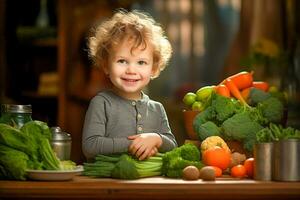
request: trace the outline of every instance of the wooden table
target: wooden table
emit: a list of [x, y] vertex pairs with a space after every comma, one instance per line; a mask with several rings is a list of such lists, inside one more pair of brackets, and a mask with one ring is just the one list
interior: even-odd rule
[[32, 199], [36, 198], [51, 199], [87, 199], [91, 198], [100, 199], [171, 199], [223, 199], [294, 199], [300, 199], [300, 182], [261, 182], [248, 179], [241, 180], [237, 179], [220, 178], [215, 181], [204, 181], [200, 180], [194, 181], [186, 181], [179, 179], [170, 179], [159, 177], [146, 178], [132, 181], [109, 179], [94, 179], [82, 176], [77, 176], [72, 181], [54, 182], [26, 181], [0, 181], [0, 199]]

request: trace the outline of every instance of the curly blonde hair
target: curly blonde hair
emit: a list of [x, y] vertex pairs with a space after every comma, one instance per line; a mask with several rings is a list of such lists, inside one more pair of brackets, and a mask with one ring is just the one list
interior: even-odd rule
[[152, 45], [154, 50], [153, 55], [153, 66], [156, 72], [153, 78], [159, 76], [160, 72], [165, 68], [167, 64], [170, 59], [172, 52], [172, 48], [170, 43], [164, 33], [160, 25], [155, 22], [153, 18], [145, 13], [138, 11], [133, 11], [129, 12], [124, 10], [118, 10], [113, 16], [112, 18], [104, 22], [97, 27], [94, 32], [93, 36], [89, 38], [89, 55], [92, 59], [97, 67], [107, 67], [108, 63], [109, 55], [112, 50], [113, 46], [114, 46], [123, 41], [124, 38], [128, 38], [133, 40], [133, 45], [131, 51], [141, 46], [145, 49], [148, 45]]

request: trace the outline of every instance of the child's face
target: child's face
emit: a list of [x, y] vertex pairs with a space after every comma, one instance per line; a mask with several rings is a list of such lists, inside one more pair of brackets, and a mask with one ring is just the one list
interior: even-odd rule
[[128, 99], [140, 99], [142, 89], [149, 83], [150, 79], [154, 74], [153, 63], [153, 49], [149, 44], [145, 49], [141, 46], [131, 51], [133, 41], [127, 40], [127, 37], [123, 41], [112, 49], [112, 53], [109, 58], [108, 67], [103, 70], [108, 74], [110, 79], [113, 84], [115, 92], [116, 92], [121, 96]]

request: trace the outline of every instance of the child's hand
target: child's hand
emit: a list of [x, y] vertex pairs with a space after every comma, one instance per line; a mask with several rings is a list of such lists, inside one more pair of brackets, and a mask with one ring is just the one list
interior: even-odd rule
[[161, 138], [158, 134], [154, 133], [145, 133], [143, 134], [128, 136], [128, 139], [133, 140], [128, 150], [131, 154], [136, 156], [139, 160], [143, 160], [146, 159], [151, 156], [155, 155], [157, 152], [157, 148], [159, 148], [160, 147], [162, 143], [162, 139]]

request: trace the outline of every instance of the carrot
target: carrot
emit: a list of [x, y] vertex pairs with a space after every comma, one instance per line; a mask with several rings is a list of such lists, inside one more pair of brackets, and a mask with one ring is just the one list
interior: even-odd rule
[[230, 92], [227, 87], [223, 84], [221, 84], [217, 86], [215, 90], [217, 94], [227, 97], [230, 97]]
[[247, 88], [246, 88], [241, 91], [241, 94], [245, 101], [246, 100], [247, 100], [249, 96], [251, 87]]
[[269, 84], [267, 82], [259, 81], [254, 81], [253, 83], [253, 87], [259, 89], [260, 89], [264, 91], [268, 91], [269, 87]]
[[235, 84], [236, 86], [239, 90], [247, 88], [252, 86], [253, 80], [253, 72], [242, 71], [229, 77], [221, 82], [219, 85], [221, 84], [225, 84], [225, 83], [227, 79], [231, 79]]
[[247, 105], [248, 105], [242, 96], [239, 90], [235, 84], [231, 79], [226, 79], [225, 86], [226, 84], [226, 86], [229, 90], [232, 95], [233, 96], [237, 99], [241, 101], [242, 104]]

